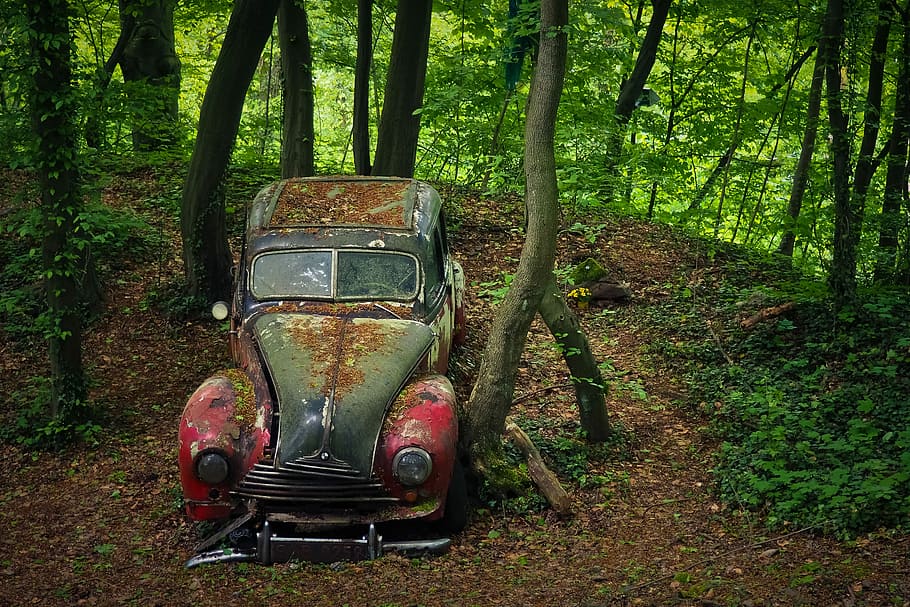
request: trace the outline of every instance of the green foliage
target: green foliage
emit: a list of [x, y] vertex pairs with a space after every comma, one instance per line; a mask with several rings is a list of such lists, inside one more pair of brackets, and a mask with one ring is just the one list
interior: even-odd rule
[[513, 274], [503, 272], [500, 279], [491, 281], [473, 282], [472, 287], [478, 297], [490, 300], [494, 305], [499, 305], [505, 297], [508, 291], [513, 278]]
[[723, 364], [715, 341], [697, 334], [698, 320], [684, 320], [683, 326], [693, 325], [693, 332], [682, 331], [679, 342], [664, 350], [686, 375], [693, 398], [713, 417], [712, 430], [722, 441], [714, 472], [721, 497], [733, 504], [762, 512], [769, 526], [815, 526], [840, 535], [851, 535], [882, 527], [910, 527], [910, 405], [906, 396], [910, 391], [910, 329], [904, 319], [910, 317], [910, 302], [904, 293], [866, 292], [860, 306], [833, 319], [827, 297], [817, 297], [803, 283], [785, 286], [781, 291], [741, 288], [729, 283], [716, 308], [736, 318], [750, 296], [765, 307], [781, 301], [770, 296], [796, 301], [795, 313], [759, 324], [747, 333], [733, 332], [723, 346], [732, 364]]
[[[26, 206], [4, 218], [0, 225], [0, 231], [7, 236], [0, 243], [0, 251], [5, 262], [0, 268], [0, 320], [5, 331], [15, 337], [31, 335], [47, 338], [55, 325], [45, 310], [43, 280], [45, 271], [41, 257], [41, 242], [45, 234], [42, 214], [38, 208]], [[124, 259], [128, 253], [135, 259], [141, 259], [143, 254], [153, 251], [153, 244], [159, 244], [156, 233], [139, 215], [127, 210], [117, 210], [98, 204], [86, 206], [76, 217], [72, 246], [75, 251], [90, 251], [93, 256], [106, 262], [99, 265], [102, 269], [116, 260]]]
[[47, 404], [51, 396], [51, 384], [49, 379], [36, 377], [24, 383], [22, 389], [10, 395], [10, 401], [16, 413], [15, 417], [0, 430], [0, 439], [26, 447], [32, 450], [48, 451], [62, 448], [76, 442], [81, 442], [91, 445], [98, 445], [102, 428], [97, 422], [98, 412], [86, 403], [75, 403], [71, 410], [53, 418], [48, 417]]

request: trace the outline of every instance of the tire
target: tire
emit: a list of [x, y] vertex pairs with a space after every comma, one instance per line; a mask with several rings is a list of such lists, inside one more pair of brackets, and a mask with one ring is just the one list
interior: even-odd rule
[[440, 529], [447, 533], [455, 534], [460, 532], [466, 527], [468, 520], [468, 499], [467, 484], [464, 469], [461, 463], [456, 459], [453, 466], [452, 475], [447, 493], [445, 507], [443, 515], [439, 522]]

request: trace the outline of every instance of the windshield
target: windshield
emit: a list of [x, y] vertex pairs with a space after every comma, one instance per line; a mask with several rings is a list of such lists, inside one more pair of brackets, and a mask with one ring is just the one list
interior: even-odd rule
[[416, 296], [418, 285], [417, 259], [404, 253], [354, 250], [350, 251], [312, 250], [296, 250], [264, 253], [255, 258], [252, 269], [251, 288], [253, 295], [258, 299], [292, 298], [408, 300]]

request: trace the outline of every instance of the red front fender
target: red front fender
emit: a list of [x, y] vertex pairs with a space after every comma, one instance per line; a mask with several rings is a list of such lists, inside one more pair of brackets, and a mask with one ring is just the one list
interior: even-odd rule
[[395, 402], [386, 421], [377, 455], [377, 471], [388, 488], [399, 497], [403, 497], [406, 491], [394, 476], [391, 463], [399, 449], [412, 446], [421, 447], [430, 454], [432, 461], [432, 473], [426, 482], [417, 489], [418, 502], [426, 503], [432, 508], [427, 511], [427, 519], [438, 519], [442, 513], [456, 455], [458, 431], [454, 389], [448, 379], [441, 375], [430, 375], [419, 378], [407, 386]]
[[[269, 439], [268, 422], [271, 408], [268, 402], [258, 397], [252, 381], [244, 371], [232, 369], [207, 379], [191, 396], [184, 410], [179, 429], [179, 466], [187, 512], [195, 521], [229, 517], [231, 506], [229, 494], [230, 485], [245, 474], [262, 456]], [[229, 477], [222, 483], [212, 486], [200, 480], [195, 473], [196, 460], [201, 454], [212, 451], [222, 454], [229, 461]]]

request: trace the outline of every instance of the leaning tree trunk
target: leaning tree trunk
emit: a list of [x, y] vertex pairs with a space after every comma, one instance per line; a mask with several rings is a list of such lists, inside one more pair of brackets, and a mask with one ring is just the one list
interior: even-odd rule
[[64, 0], [39, 0], [27, 3], [31, 52], [34, 62], [34, 80], [30, 103], [33, 127], [38, 147], [37, 170], [41, 189], [41, 210], [44, 232], [42, 256], [49, 321], [49, 352], [51, 376], [51, 392], [48, 410], [50, 418], [61, 418], [65, 421], [77, 421], [87, 411], [85, 382], [81, 355], [82, 333], [82, 316], [80, 308], [79, 279], [85, 272], [78, 262], [80, 255], [74, 239], [77, 218], [82, 210], [82, 199], [79, 192], [74, 119], [75, 110], [71, 82], [71, 43], [68, 19], [68, 2]]
[[181, 66], [175, 50], [174, 23], [173, 17], [176, 0], [120, 0], [120, 13], [121, 29], [126, 35], [119, 62], [130, 98], [133, 146], [137, 150], [159, 150], [175, 145], [177, 138], [178, 112], [178, 101], [180, 90]]
[[370, 73], [372, 61], [372, 0], [358, 0], [357, 39], [357, 53], [355, 71], [354, 86], [353, 129], [352, 135], [355, 170], [358, 175], [369, 175], [372, 169], [370, 155], [369, 110], [370, 78]]
[[397, 9], [390, 61], [378, 134], [377, 146], [372, 175], [410, 177], [414, 174], [420, 123], [419, 111], [423, 100], [432, 12], [432, 0], [399, 0]]
[[311, 176], [315, 174], [314, 157], [314, 96], [312, 72], [312, 55], [307, 14], [306, 10], [294, 0], [281, 0], [278, 12], [278, 26], [284, 100], [283, 125], [281, 156], [281, 176], [285, 178], [299, 176]]
[[910, 0], [908, 0], [901, 13], [903, 35], [898, 77], [896, 81], [896, 97], [893, 123], [889, 146], [886, 177], [880, 221], [879, 248], [875, 269], [875, 281], [882, 284], [894, 284], [896, 280], [896, 263], [899, 233], [901, 222], [901, 205], [906, 195], [908, 143], [910, 139]]
[[[614, 122], [609, 128], [613, 129], [607, 147], [607, 166], [604, 173], [610, 178], [616, 175], [616, 171], [620, 161], [626, 130], [635, 109], [638, 105], [645, 85], [656, 60], [657, 52], [672, 0], [653, 0], [653, 12], [644, 38], [642, 42], [631, 75], [623, 83], [614, 108]], [[613, 197], [615, 190], [615, 183], [610, 182], [603, 194], [608, 201]]]
[[612, 436], [605, 400], [606, 387], [588, 341], [575, 314], [567, 305], [551, 272], [546, 290], [540, 302], [539, 313], [559, 346], [569, 371], [574, 388], [579, 409], [581, 425], [589, 442], [604, 442]]
[[531, 322], [537, 311], [550, 277], [555, 255], [558, 218], [558, 193], [555, 168], [554, 139], [556, 115], [564, 77], [566, 58], [566, 26], [568, 14], [567, 0], [542, 0], [540, 48], [528, 100], [525, 133], [525, 160], [527, 233], [517, 269], [508, 292], [497, 312], [478, 372], [478, 377], [466, 408], [464, 439], [472, 458], [474, 470], [483, 471], [487, 462], [501, 450], [501, 437], [512, 400], [517, 369]]
[[183, 191], [181, 223], [185, 269], [189, 294], [210, 301], [229, 298], [231, 284], [230, 268], [232, 260], [227, 238], [223, 195], [220, 189], [238, 129], [245, 96], [265, 44], [271, 34], [279, 0], [238, 0], [235, 4], [225, 37], [202, 103], [197, 138]]
[[825, 70], [823, 59], [824, 54], [823, 45], [819, 46], [817, 52], [807, 104], [806, 123], [799, 157], [794, 172], [789, 199], [787, 213], [790, 224], [782, 236], [777, 252], [790, 258], [793, 254], [796, 237], [796, 227], [801, 211], [802, 205], [809, 179], [809, 171], [816, 143]]

